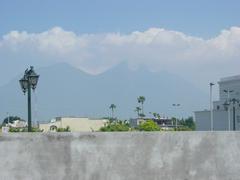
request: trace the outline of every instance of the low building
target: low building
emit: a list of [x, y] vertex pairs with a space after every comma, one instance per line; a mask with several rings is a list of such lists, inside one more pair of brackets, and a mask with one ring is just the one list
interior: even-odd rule
[[172, 119], [164, 118], [159, 118], [161, 119], [155, 118], [132, 118], [134, 119], [130, 119], [130, 126], [134, 128], [135, 128], [142, 123], [147, 121], [148, 120], [152, 120], [157, 123], [160, 128], [164, 129], [168, 130], [166, 129], [171, 129], [175, 127], [175, 125], [173, 125], [173, 123]]
[[[230, 130], [233, 130], [233, 127], [235, 123], [235, 128], [236, 130], [240, 130], [240, 109], [238, 100], [240, 100], [240, 75], [236, 76], [221, 78], [218, 83], [219, 87], [219, 100], [213, 102], [213, 130], [229, 130], [229, 120], [230, 122]], [[209, 109], [205, 109], [205, 110], [193, 112], [195, 113], [196, 130], [201, 131], [206, 131], [211, 130], [211, 114]], [[228, 101], [235, 98], [236, 102], [237, 103], [233, 104]], [[227, 106], [226, 108], [226, 104], [230, 104]], [[230, 113], [228, 114], [228, 108]], [[235, 118], [234, 116], [233, 114], [235, 114]]]
[[88, 132], [97, 131], [107, 123], [109, 121], [106, 119], [91, 119], [84, 117], [58, 117], [54, 119], [53, 119], [48, 123], [43, 124], [39, 124], [39, 129], [43, 130], [43, 132], [52, 132], [57, 131], [58, 128], [65, 128], [69, 127], [71, 132]]

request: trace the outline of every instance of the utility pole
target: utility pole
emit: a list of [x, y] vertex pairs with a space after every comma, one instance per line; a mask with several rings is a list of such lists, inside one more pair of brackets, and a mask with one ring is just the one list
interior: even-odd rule
[[[178, 121], [176, 117], [175, 127], [177, 130], [178, 125]], [[172, 104], [172, 106], [177, 107], [181, 106], [179, 105], [181, 104]]]
[[210, 114], [211, 128], [210, 127], [211, 131], [213, 131], [213, 114], [212, 101], [212, 86], [215, 84], [211, 82], [209, 85], [210, 85]]

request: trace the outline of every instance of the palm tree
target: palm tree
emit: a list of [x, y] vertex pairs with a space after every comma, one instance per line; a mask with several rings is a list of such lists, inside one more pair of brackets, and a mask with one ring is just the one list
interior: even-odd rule
[[157, 114], [158, 113], [154, 112], [151, 114], [155, 117], [153, 118], [157, 118]]
[[114, 109], [116, 109], [116, 105], [115, 104], [111, 104], [109, 108], [112, 110], [112, 121], [114, 118]]
[[145, 100], [145, 97], [143, 96], [139, 96], [137, 99], [139, 104], [140, 102], [142, 107], [141, 110], [142, 108], [142, 113], [144, 116], [144, 111], [143, 104]]
[[138, 117], [139, 119], [141, 108], [140, 107], [136, 107], [135, 112], [137, 112]]

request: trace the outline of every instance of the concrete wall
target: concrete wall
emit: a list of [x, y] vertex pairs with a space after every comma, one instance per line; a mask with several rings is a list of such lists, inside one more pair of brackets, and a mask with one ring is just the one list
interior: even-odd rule
[[215, 180], [240, 180], [240, 132], [157, 132], [155, 133], [63, 133], [41, 134], [9, 134], [0, 136], [0, 180], [78, 180], [157, 180], [161, 179], [166, 180], [206, 180], [210, 179]]

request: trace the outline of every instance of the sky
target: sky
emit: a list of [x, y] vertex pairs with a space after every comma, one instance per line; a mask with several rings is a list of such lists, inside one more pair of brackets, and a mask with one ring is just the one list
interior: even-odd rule
[[120, 63], [126, 62], [132, 70], [144, 65], [151, 71], [167, 71], [179, 75], [193, 83], [207, 92], [207, 85], [209, 81], [215, 81], [224, 76], [235, 75], [239, 72], [240, 46], [240, 0], [203, 0], [199, 1], [187, 0], [176, 1], [170, 0], [117, 0], [70, 0], [66, 1], [54, 0], [0, 0], [0, 61], [9, 61], [14, 65], [16, 61], [29, 57], [33, 59], [31, 63], [46, 64], [46, 61], [53, 62], [65, 62], [84, 71], [94, 74], [100, 73]]
[[70, 0], [66, 1], [62, 0], [12, 0], [0, 0], [0, 35], [3, 35], [13, 30], [33, 32], [41, 32], [56, 26], [59, 26], [66, 30], [72, 31], [78, 34], [81, 33], [117, 32], [124, 33], [129, 33], [133, 31], [143, 31], [152, 27], [158, 27], [182, 32], [189, 35], [205, 38], [214, 37], [222, 30], [230, 27], [239, 25], [240, 5], [240, 1], [236, 0], [180, 0], [130, 0]]

